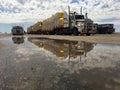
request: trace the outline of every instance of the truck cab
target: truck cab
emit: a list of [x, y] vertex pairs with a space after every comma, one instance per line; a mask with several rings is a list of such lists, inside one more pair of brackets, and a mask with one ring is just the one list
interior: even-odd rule
[[93, 21], [92, 20], [87, 18], [87, 14], [86, 17], [84, 15], [76, 13], [77, 12], [72, 12], [71, 14], [70, 12], [71, 22], [71, 27], [73, 30], [74, 35], [75, 34], [79, 33], [77, 34], [83, 34], [90, 35], [92, 33], [93, 27]]

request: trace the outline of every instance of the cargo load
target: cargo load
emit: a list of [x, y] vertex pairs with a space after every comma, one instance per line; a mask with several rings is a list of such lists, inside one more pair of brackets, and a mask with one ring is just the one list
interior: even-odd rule
[[27, 28], [27, 33], [30, 34], [40, 34], [40, 32], [42, 29], [42, 21], [40, 21], [31, 26]]

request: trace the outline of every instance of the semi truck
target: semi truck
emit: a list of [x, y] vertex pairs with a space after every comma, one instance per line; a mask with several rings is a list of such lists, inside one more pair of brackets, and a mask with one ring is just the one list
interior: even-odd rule
[[11, 30], [12, 35], [24, 35], [25, 33], [25, 32], [22, 26], [13, 26]]
[[93, 22], [92, 20], [87, 18], [87, 14], [86, 17], [83, 15], [81, 15], [75, 12], [70, 12], [70, 19], [68, 16], [66, 12], [59, 12], [57, 13], [51, 17], [43, 21], [43, 25], [42, 28], [41, 33], [48, 34], [55, 34], [59, 35], [68, 34], [72, 35], [71, 34], [75, 35], [82, 34], [90, 35], [92, 33], [93, 27]]
[[[68, 13], [64, 11], [58, 12], [50, 17], [51, 18], [48, 18], [42, 21], [41, 23], [35, 24], [29, 27], [28, 28], [27, 32], [32, 34], [37, 33], [37, 35], [39, 31], [39, 34], [50, 34], [55, 35], [53, 34], [60, 35], [77, 35], [82, 34], [89, 35], [93, 33], [93, 21], [87, 17], [87, 12], [84, 16], [82, 13], [80, 14], [76, 12], [70, 11], [70, 10], [69, 8], [69, 13], [67, 14]], [[40, 27], [38, 28], [35, 27]]]

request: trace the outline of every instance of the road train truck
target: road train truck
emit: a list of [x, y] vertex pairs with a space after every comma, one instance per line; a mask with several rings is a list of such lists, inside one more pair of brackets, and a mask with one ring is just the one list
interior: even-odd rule
[[44, 20], [40, 23], [37, 23], [29, 27], [28, 28], [27, 30], [28, 34], [50, 34], [55, 35], [53, 34], [60, 35], [73, 35], [71, 34], [76, 35], [82, 34], [91, 35], [89, 34], [93, 33], [93, 21], [87, 17], [87, 12], [86, 15], [82, 15], [82, 13], [80, 14], [76, 12], [71, 12], [70, 9], [68, 9], [69, 13], [67, 14], [68, 13], [64, 11], [58, 12], [50, 17]]

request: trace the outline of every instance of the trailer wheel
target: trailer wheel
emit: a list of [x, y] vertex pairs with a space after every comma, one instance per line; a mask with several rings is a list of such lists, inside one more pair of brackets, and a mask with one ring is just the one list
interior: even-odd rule
[[74, 27], [73, 30], [73, 35], [76, 35], [77, 37], [78, 33], [78, 29]]

